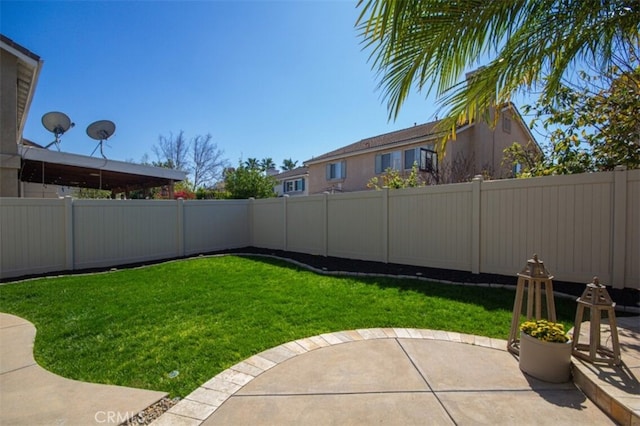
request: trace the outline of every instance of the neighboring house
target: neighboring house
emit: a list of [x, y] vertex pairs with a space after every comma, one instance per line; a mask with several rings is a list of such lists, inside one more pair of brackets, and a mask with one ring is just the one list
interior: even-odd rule
[[22, 134], [27, 118], [29, 108], [33, 98], [39, 74], [43, 63], [39, 56], [33, 53], [4, 36], [0, 34], [0, 191], [0, 197], [20, 197], [20, 188], [19, 173], [21, 166], [21, 158], [18, 148], [18, 144], [22, 139]]
[[325, 192], [345, 192], [367, 190], [367, 184], [371, 178], [382, 175], [389, 168], [394, 169], [404, 174], [410, 171], [415, 162], [418, 166], [422, 177], [430, 183], [451, 183], [468, 181], [478, 174], [483, 174], [493, 178], [503, 178], [512, 177], [514, 173], [512, 165], [502, 165], [503, 150], [515, 142], [524, 145], [535, 140], [516, 108], [511, 103], [502, 109], [494, 128], [482, 120], [460, 127], [457, 131], [456, 139], [448, 141], [444, 156], [437, 156], [437, 146], [443, 134], [435, 132], [436, 121], [368, 138], [305, 161], [309, 174], [308, 194], [315, 194]]
[[309, 175], [307, 167], [298, 167], [298, 168], [273, 175], [277, 181], [277, 185], [273, 188], [278, 196], [288, 195], [292, 196], [309, 195], [308, 184]]
[[85, 156], [45, 149], [40, 145], [24, 139], [22, 134], [43, 62], [40, 57], [0, 33], [0, 197], [30, 197], [47, 198], [68, 195], [71, 187], [87, 188], [109, 190], [113, 195], [138, 190], [144, 191], [157, 187], [166, 187], [171, 198], [173, 193], [173, 184], [186, 179], [186, 173], [180, 171]]

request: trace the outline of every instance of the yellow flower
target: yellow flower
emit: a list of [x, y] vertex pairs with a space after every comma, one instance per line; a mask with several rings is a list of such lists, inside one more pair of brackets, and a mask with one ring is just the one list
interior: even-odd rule
[[570, 340], [564, 330], [564, 325], [560, 323], [556, 323], [545, 320], [530, 320], [532, 321], [527, 321], [521, 324], [520, 329], [522, 332], [542, 341], [564, 343]]

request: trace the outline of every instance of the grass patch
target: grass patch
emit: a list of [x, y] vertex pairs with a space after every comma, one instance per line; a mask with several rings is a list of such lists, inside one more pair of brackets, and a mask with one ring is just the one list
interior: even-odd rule
[[[34, 323], [38, 330], [34, 355], [39, 364], [56, 374], [83, 381], [123, 385], [169, 392], [173, 396], [185, 396], [219, 372], [250, 356], [288, 341], [333, 331], [378, 327], [402, 327], [439, 329], [506, 339], [509, 332], [514, 291], [438, 284], [408, 279], [339, 277], [322, 276], [278, 260], [227, 256], [166, 263], [149, 267], [94, 275], [48, 278], [0, 286], [0, 311], [18, 315]], [[556, 304], [559, 320], [568, 327], [572, 326], [575, 302], [558, 299]], [[179, 371], [178, 377], [170, 377], [172, 371]]]

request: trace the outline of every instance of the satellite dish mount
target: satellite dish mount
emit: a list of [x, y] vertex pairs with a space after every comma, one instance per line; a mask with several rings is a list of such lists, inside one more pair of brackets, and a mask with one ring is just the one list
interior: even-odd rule
[[48, 130], [53, 133], [55, 137], [54, 141], [45, 146], [45, 149], [49, 149], [54, 143], [59, 152], [60, 150], [59, 146], [60, 142], [60, 136], [62, 135], [71, 128], [75, 125], [66, 114], [59, 112], [53, 112], [44, 114], [41, 121], [44, 127]]
[[96, 146], [91, 154], [91, 157], [95, 153], [99, 146], [102, 157], [106, 159], [103, 150], [103, 144], [115, 131], [115, 125], [112, 121], [106, 120], [100, 120], [93, 123], [88, 126], [86, 131], [89, 137], [95, 140], [99, 141], [97, 146]]

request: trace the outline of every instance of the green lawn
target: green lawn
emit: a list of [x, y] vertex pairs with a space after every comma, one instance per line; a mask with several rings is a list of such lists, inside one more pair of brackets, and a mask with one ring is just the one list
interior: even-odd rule
[[[0, 286], [0, 311], [19, 315], [34, 323], [38, 331], [34, 354], [39, 364], [57, 374], [84, 381], [115, 384], [165, 391], [174, 396], [185, 396], [219, 372], [252, 355], [288, 341], [332, 331], [378, 327], [404, 327], [439, 329], [506, 339], [509, 331], [514, 292], [507, 290], [448, 285], [411, 280], [322, 276], [277, 260], [226, 256], [172, 262], [149, 267], [93, 275], [50, 278]], [[571, 327], [575, 310], [575, 302], [556, 299], [559, 320]], [[179, 375], [170, 378], [172, 371], [178, 371]]]

